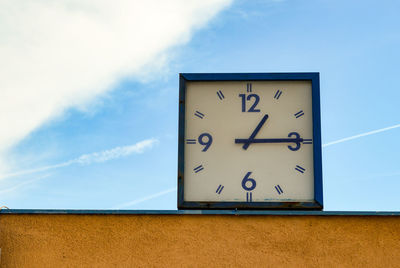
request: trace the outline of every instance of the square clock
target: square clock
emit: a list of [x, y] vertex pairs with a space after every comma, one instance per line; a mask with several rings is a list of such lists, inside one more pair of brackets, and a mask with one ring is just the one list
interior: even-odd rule
[[178, 209], [310, 209], [319, 210], [323, 209], [322, 186], [322, 178], [319, 73], [223, 73], [219, 74], [185, 73], [180, 75], [179, 117], [178, 168]]

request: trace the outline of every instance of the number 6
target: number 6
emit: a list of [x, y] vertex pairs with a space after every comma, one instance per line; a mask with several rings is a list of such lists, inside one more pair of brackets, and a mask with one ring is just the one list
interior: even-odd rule
[[[242, 181], [242, 188], [248, 191], [250, 191], [254, 190], [256, 186], [256, 182], [253, 178], [249, 178], [249, 176], [250, 176], [252, 172], [247, 172], [247, 173]], [[248, 182], [252, 183], [251, 184], [251, 187], [247, 187], [246, 184]]]

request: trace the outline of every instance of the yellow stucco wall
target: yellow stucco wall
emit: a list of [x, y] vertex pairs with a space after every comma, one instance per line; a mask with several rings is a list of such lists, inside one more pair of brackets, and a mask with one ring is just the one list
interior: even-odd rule
[[30, 215], [0, 214], [0, 227], [1, 267], [201, 267], [266, 267], [289, 266], [312, 267], [352, 267], [356, 266], [379, 267], [400, 267], [400, 217], [382, 216], [277, 216], [193, 215]]

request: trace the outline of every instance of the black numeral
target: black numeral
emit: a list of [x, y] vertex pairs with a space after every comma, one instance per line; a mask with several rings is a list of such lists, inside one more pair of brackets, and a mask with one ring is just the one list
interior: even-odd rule
[[242, 181], [242, 188], [246, 190], [247, 191], [251, 191], [255, 189], [256, 185], [256, 181], [252, 178], [248, 177], [250, 176], [252, 172], [247, 172], [245, 176]]
[[208, 133], [202, 133], [198, 138], [198, 140], [199, 144], [204, 146], [203, 150], [202, 151], [204, 152], [208, 150], [208, 149], [211, 145], [213, 141], [212, 136]]
[[260, 100], [260, 97], [256, 94], [250, 94], [246, 96], [246, 94], [239, 94], [239, 98], [240, 96], [242, 99], [242, 112], [246, 112], [246, 102], [248, 102], [252, 99], [254, 99], [254, 103], [251, 106], [247, 111], [248, 112], [260, 112], [260, 109], [256, 109], [256, 107], [258, 104]]

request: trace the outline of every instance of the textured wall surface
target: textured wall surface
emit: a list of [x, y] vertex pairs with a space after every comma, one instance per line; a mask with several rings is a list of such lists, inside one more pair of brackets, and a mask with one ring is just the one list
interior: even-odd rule
[[0, 219], [0, 227], [1, 267], [190, 267], [266, 267], [289, 266], [312, 267], [352, 267], [356, 266], [379, 267], [400, 267], [400, 217], [380, 216], [247, 216], [221, 215], [29, 215], [1, 214]]

